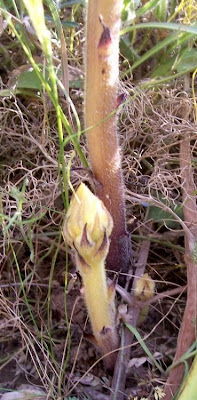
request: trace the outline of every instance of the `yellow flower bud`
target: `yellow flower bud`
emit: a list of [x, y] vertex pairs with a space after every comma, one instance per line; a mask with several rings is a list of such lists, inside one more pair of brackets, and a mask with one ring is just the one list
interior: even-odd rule
[[111, 216], [99, 198], [94, 195], [85, 184], [81, 183], [70, 203], [69, 209], [67, 213], [63, 230], [65, 239], [71, 247], [75, 249], [78, 254], [79, 261], [84, 267], [90, 265], [93, 256], [96, 259], [105, 259], [108, 253], [109, 247], [109, 239], [113, 226], [113, 222]]
[[137, 281], [135, 291], [135, 295], [139, 300], [144, 301], [151, 299], [153, 297], [155, 288], [155, 284], [153, 280], [148, 274], [149, 273], [144, 273]]
[[[137, 299], [141, 301], [145, 301], [150, 299], [153, 297], [155, 289], [155, 283], [152, 278], [147, 274], [149, 273], [145, 273], [138, 279], [136, 284], [135, 291], [135, 295]], [[148, 314], [149, 308], [148, 304], [142, 308], [139, 315], [137, 323], [138, 327], [139, 326], [145, 321]]]

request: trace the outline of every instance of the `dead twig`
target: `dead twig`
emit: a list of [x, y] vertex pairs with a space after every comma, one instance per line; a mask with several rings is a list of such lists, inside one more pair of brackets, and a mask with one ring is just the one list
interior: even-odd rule
[[[124, 326], [122, 326], [121, 335], [120, 351], [119, 351], [115, 367], [112, 383], [110, 400], [121, 400], [125, 399], [125, 394], [126, 372], [128, 363], [130, 359], [131, 347], [133, 339], [133, 333]], [[150, 241], [144, 241], [141, 246], [139, 254], [138, 263], [139, 267], [135, 269], [134, 274], [134, 278], [132, 288], [132, 295], [130, 295], [131, 301], [128, 307], [128, 314], [129, 318], [128, 322], [133, 326], [136, 327], [137, 321], [139, 316], [140, 308], [135, 299], [134, 294], [137, 281], [143, 274], [145, 270], [146, 265], [149, 252], [150, 245]]]

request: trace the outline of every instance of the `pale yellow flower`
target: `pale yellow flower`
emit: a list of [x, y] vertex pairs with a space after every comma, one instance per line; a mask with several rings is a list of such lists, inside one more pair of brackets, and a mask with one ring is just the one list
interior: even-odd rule
[[162, 388], [158, 386], [156, 388], [155, 386], [155, 391], [154, 396], [155, 400], [159, 400], [164, 398], [166, 394], [165, 393], [163, 389], [164, 388]]

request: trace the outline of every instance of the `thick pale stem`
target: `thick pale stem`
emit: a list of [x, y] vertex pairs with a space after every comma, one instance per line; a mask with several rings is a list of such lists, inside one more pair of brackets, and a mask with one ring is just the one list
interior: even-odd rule
[[65, 240], [75, 250], [76, 264], [81, 274], [83, 281], [86, 304], [96, 342], [101, 349], [105, 356], [105, 364], [107, 368], [113, 369], [115, 363], [116, 355], [114, 351], [118, 346], [118, 337], [115, 326], [115, 303], [114, 305], [115, 290], [114, 285], [107, 287], [105, 267], [105, 260], [107, 256], [109, 248], [109, 238], [114, 225], [111, 216], [102, 202], [94, 195], [82, 182], [71, 201], [66, 217], [63, 230]]
[[83, 281], [86, 304], [91, 323], [94, 336], [97, 344], [106, 356], [104, 360], [106, 367], [112, 370], [114, 367], [116, 359], [116, 353], [113, 352], [118, 346], [119, 341], [115, 326], [114, 302], [114, 298], [109, 295], [109, 290], [107, 287], [105, 270], [104, 261], [99, 262], [94, 262], [87, 267], [85, 272], [78, 264], [78, 267], [81, 273]]
[[113, 325], [115, 321], [112, 321], [112, 314], [110, 311], [110, 306], [108, 298], [108, 292], [105, 274], [105, 270], [104, 263], [97, 263], [96, 265], [90, 266], [89, 270], [86, 274], [82, 273], [86, 303], [91, 322], [94, 335], [98, 342], [99, 335], [103, 328], [104, 327], [109, 327]]
[[117, 134], [117, 118], [116, 114], [117, 104], [118, 70], [119, 36], [121, 5], [121, 0], [89, 0], [88, 7], [86, 38], [86, 53], [85, 57], [86, 73], [85, 98], [85, 124], [88, 129], [87, 134], [88, 145], [92, 168], [97, 183], [95, 189], [98, 196], [103, 202], [112, 216], [114, 223], [114, 227], [111, 238], [111, 243], [108, 261], [108, 265], [115, 270], [127, 269], [129, 254], [129, 245], [125, 223], [124, 191], [122, 174], [121, 169], [121, 162]]

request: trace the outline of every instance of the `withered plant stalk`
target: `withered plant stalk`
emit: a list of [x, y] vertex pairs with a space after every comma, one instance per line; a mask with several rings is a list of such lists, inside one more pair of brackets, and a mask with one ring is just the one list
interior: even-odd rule
[[[185, 234], [185, 261], [187, 268], [187, 298], [186, 305], [178, 337], [177, 344], [176, 353], [174, 358], [174, 362], [178, 361], [193, 343], [196, 339], [197, 323], [197, 266], [196, 259], [194, 259], [194, 251], [197, 241], [197, 213], [195, 193], [196, 193], [196, 189], [192, 164], [192, 154], [190, 141], [191, 141], [190, 133], [186, 131], [184, 133], [184, 137], [180, 144], [180, 162], [182, 186], [183, 211], [185, 223], [189, 229]], [[164, 400], [171, 400], [173, 396], [179, 388], [184, 374], [184, 364], [180, 363], [179, 365], [172, 369], [166, 383], [165, 390], [166, 395]], [[189, 113], [187, 113], [187, 102], [185, 102], [183, 114], [185, 119], [189, 117]]]
[[87, 19], [85, 63], [86, 71], [85, 96], [85, 123], [87, 131], [87, 139], [90, 159], [93, 172], [95, 179], [95, 190], [97, 195], [103, 202], [113, 218], [114, 223], [114, 227], [111, 238], [111, 244], [108, 259], [108, 266], [112, 269], [118, 271], [121, 269], [126, 272], [129, 260], [129, 239], [126, 231], [124, 197], [124, 190], [123, 179], [121, 169], [121, 161], [117, 133], [117, 118], [116, 111], [118, 107], [118, 83], [119, 61], [119, 36], [121, 5], [122, 0], [89, 0], [88, 5]]

